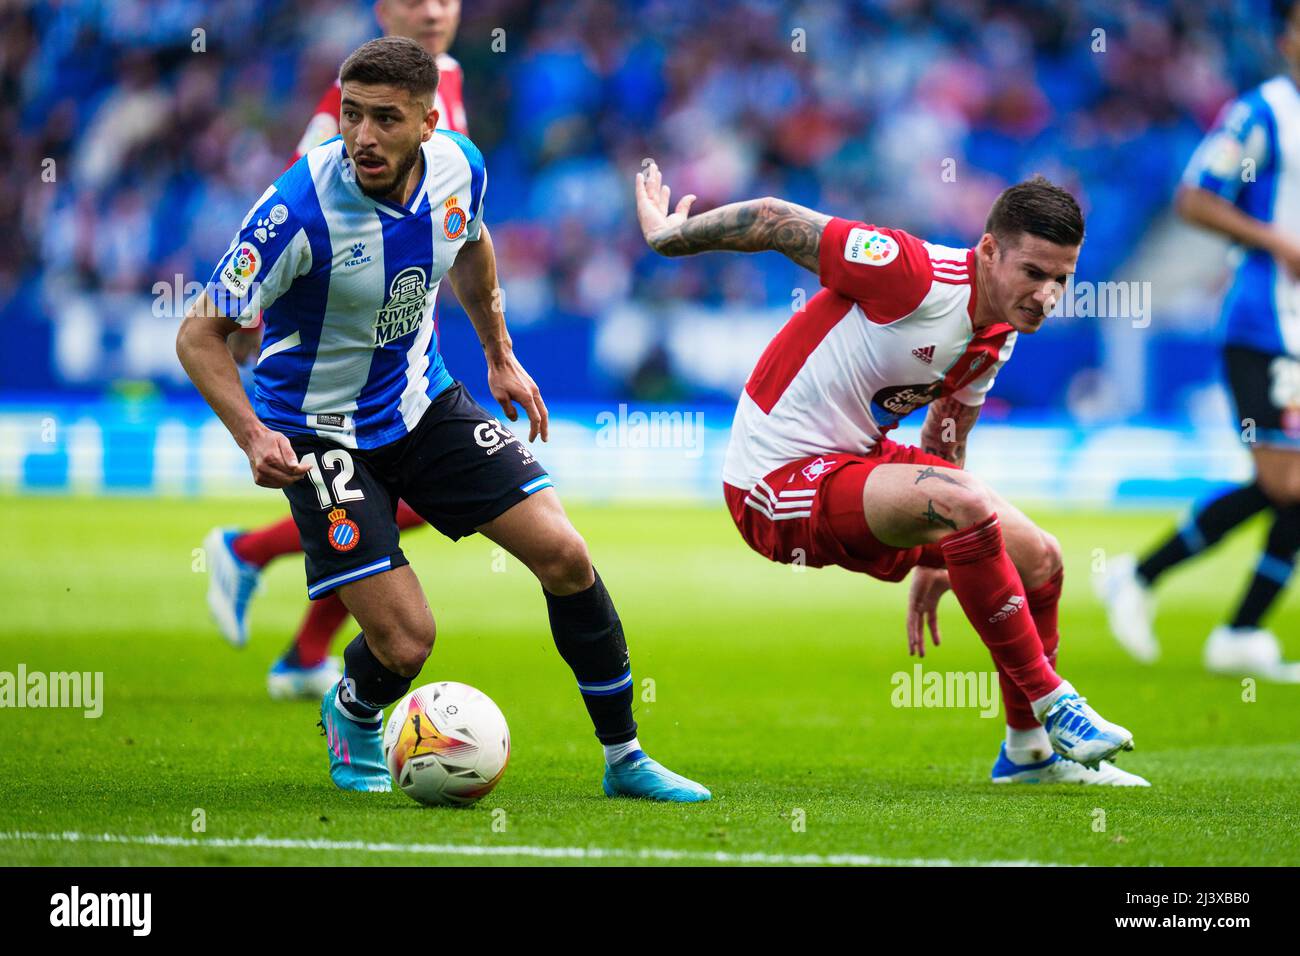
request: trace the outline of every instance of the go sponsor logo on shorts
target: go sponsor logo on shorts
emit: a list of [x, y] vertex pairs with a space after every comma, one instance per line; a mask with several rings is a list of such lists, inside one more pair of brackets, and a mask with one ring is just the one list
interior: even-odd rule
[[518, 441], [516, 437], [498, 421], [494, 419], [477, 424], [473, 432], [475, 441], [478, 446], [485, 449], [488, 455], [493, 455], [507, 446]]

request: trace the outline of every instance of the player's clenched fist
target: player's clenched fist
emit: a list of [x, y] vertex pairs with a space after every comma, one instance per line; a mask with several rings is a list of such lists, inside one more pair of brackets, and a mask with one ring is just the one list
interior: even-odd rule
[[245, 448], [255, 482], [259, 486], [271, 488], [283, 488], [295, 483], [309, 472], [309, 466], [300, 463], [287, 437], [269, 429], [263, 429], [254, 435]]
[[647, 160], [642, 170], [636, 177], [635, 194], [638, 220], [647, 243], [656, 250], [669, 233], [687, 219], [691, 205], [696, 199], [695, 195], [683, 196], [672, 215], [668, 213], [671, 190], [662, 180], [662, 174], [653, 160]]

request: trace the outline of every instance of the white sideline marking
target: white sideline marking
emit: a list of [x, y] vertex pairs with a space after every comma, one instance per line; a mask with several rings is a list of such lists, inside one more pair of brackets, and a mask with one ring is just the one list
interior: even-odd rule
[[248, 838], [192, 838], [154, 834], [138, 835], [66, 831], [50, 833], [12, 831], [0, 833], [0, 842], [39, 842], [86, 843], [195, 848], [293, 849], [477, 857], [502, 857], [519, 856], [543, 859], [592, 861], [609, 860], [767, 865], [822, 866], [984, 867], [1040, 867], [1057, 865], [1030, 860], [966, 861], [937, 858], [894, 858], [854, 854], [796, 854], [742, 853], [645, 848], [638, 850], [592, 847], [493, 846], [443, 844], [405, 844], [376, 842], [258, 837]]

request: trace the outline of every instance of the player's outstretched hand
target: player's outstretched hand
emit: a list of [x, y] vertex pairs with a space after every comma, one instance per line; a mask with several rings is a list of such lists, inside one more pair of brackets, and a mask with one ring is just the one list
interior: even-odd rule
[[249, 443], [245, 449], [256, 485], [270, 488], [283, 488], [295, 483], [307, 474], [311, 468], [299, 461], [287, 437], [281, 433], [263, 428]]
[[672, 214], [668, 213], [671, 190], [662, 180], [662, 175], [656, 163], [648, 158], [636, 178], [635, 191], [638, 220], [647, 243], [658, 252], [660, 242], [688, 218], [690, 208], [697, 197], [692, 194], [683, 197]]
[[529, 419], [529, 442], [534, 441], [539, 434], [544, 442], [548, 440], [549, 428], [548, 412], [536, 383], [511, 353], [499, 362], [489, 363], [488, 376], [489, 388], [511, 422], [517, 421], [518, 413], [515, 407], [516, 402], [523, 408]]
[[910, 589], [907, 617], [907, 626], [909, 655], [925, 656], [925, 628], [928, 624], [933, 645], [940, 646], [940, 635], [937, 618], [937, 607], [941, 596], [951, 588], [947, 569], [918, 566], [913, 571]]

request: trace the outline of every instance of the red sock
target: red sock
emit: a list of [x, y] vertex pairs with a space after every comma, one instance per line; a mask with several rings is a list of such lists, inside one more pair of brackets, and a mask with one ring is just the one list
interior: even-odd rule
[[347, 608], [335, 592], [311, 603], [294, 638], [299, 665], [311, 667], [321, 664], [327, 657], [332, 639], [349, 615]]
[[[1063, 572], [1059, 570], [1056, 575], [1044, 584], [1026, 593], [1030, 612], [1044, 648], [1044, 655], [1054, 670], [1056, 666], [1059, 641], [1058, 620], [1058, 608], [1061, 591]], [[1039, 726], [1028, 699], [1011, 678], [999, 666], [999, 679], [1007, 724], [1015, 729], [1028, 730]]]
[[1027, 593], [1029, 608], [1042, 643], [1045, 657], [1055, 671], [1060, 638], [1058, 626], [1058, 613], [1059, 603], [1062, 592], [1063, 569], [1045, 583]]
[[232, 549], [239, 559], [258, 567], [263, 567], [273, 559], [283, 555], [301, 552], [302, 548], [298, 529], [291, 516], [257, 529], [243, 533], [234, 538], [231, 544]]
[[947, 565], [952, 589], [968, 618], [988, 648], [996, 664], [1031, 701], [1046, 696], [1061, 683], [1046, 658], [1018, 573], [1005, 549], [997, 516], [993, 515], [979, 524], [944, 538], [940, 543]]
[[419, 516], [405, 501], [399, 500], [398, 506], [395, 519], [397, 525], [400, 530], [404, 530], [425, 523], [424, 519]]

